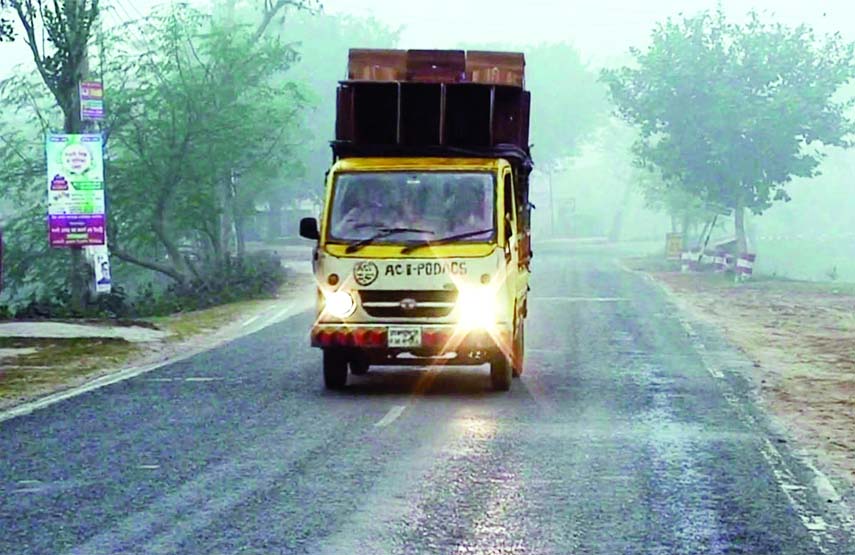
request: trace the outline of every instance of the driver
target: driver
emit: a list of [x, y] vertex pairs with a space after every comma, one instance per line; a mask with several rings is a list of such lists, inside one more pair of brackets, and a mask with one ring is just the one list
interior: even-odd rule
[[486, 201], [483, 189], [478, 183], [466, 180], [460, 183], [454, 193], [453, 202], [450, 208], [449, 227], [449, 233], [456, 234], [472, 232], [491, 227], [487, 218]]
[[345, 190], [345, 195], [341, 208], [342, 217], [337, 220], [335, 227], [335, 235], [352, 234], [373, 225], [382, 226], [384, 216], [387, 206], [385, 201], [386, 184], [380, 180], [366, 180], [362, 182], [351, 182]]

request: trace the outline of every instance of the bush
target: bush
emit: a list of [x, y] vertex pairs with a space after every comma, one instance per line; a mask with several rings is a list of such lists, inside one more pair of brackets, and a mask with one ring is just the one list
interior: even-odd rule
[[287, 280], [288, 274], [277, 257], [268, 253], [253, 253], [240, 260], [232, 260], [218, 271], [214, 269], [209, 270], [204, 277], [185, 284], [172, 284], [164, 290], [158, 290], [150, 282], [131, 297], [121, 286], [114, 285], [111, 293], [99, 295], [92, 299], [84, 314], [76, 313], [71, 307], [69, 290], [61, 289], [53, 296], [33, 293], [28, 300], [18, 304], [14, 309], [0, 305], [0, 318], [38, 319], [105, 318], [117, 319], [135, 317], [163, 316], [175, 313], [202, 309], [237, 301], [273, 297]]
[[131, 315], [131, 309], [127, 302], [127, 296], [123, 288], [114, 285], [112, 292], [108, 294], [102, 294], [90, 300], [83, 313], [74, 310], [71, 305], [71, 296], [69, 290], [61, 289], [55, 296], [49, 297], [33, 293], [27, 302], [21, 304], [13, 311], [9, 309], [9, 317], [13, 316], [18, 319], [68, 319], [85, 317], [90, 318], [122, 318]]
[[150, 316], [170, 314], [177, 312], [197, 310], [237, 301], [273, 297], [288, 278], [288, 274], [277, 257], [269, 253], [252, 253], [240, 260], [231, 260], [218, 270], [212, 269], [205, 273], [204, 279], [196, 279], [184, 284], [173, 284], [159, 295], [150, 284], [141, 291], [132, 303], [133, 311], [140, 316]]

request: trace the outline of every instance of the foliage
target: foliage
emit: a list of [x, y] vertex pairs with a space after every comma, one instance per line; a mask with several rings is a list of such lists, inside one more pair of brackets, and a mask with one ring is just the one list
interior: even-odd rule
[[0, 0], [0, 42], [11, 41], [15, 38], [13, 25], [11, 20], [3, 16], [6, 9], [11, 5], [11, 0]]
[[822, 155], [819, 145], [849, 146], [848, 135], [854, 128], [846, 113], [854, 103], [835, 97], [838, 88], [854, 76], [853, 45], [834, 34], [821, 40], [805, 25], [792, 28], [780, 24], [763, 22], [756, 13], [750, 13], [746, 24], [728, 23], [720, 10], [659, 24], [654, 31], [648, 51], [632, 50], [636, 66], [604, 71], [602, 76], [622, 117], [639, 128], [642, 136], [634, 148], [638, 157], [656, 166], [670, 185], [702, 200], [735, 209], [739, 232], [743, 207], [759, 215], [777, 200], [789, 200], [785, 187], [794, 177], [815, 177]]
[[533, 154], [539, 165], [546, 166], [554, 163], [560, 159], [576, 154], [580, 144], [608, 120], [608, 105], [605, 91], [596, 74], [582, 59], [578, 51], [572, 45], [565, 43], [548, 43], [523, 48], [526, 58], [526, 85], [532, 92], [531, 139], [534, 145]]
[[[341, 74], [351, 38], [384, 47], [398, 35], [368, 20], [287, 12], [284, 7], [305, 7], [308, 2], [278, 0], [267, 2], [220, 2], [210, 15], [183, 4], [163, 7], [138, 20], [127, 22], [100, 37], [89, 61], [106, 85], [107, 119], [103, 126], [107, 147], [108, 235], [115, 266], [114, 277], [128, 275], [114, 295], [89, 299], [88, 314], [139, 314], [170, 309], [181, 310], [270, 293], [282, 279], [282, 269], [243, 252], [240, 232], [254, 214], [257, 205], [276, 197], [284, 202], [306, 188], [301, 180], [304, 165], [316, 165], [319, 171], [329, 163], [328, 133], [308, 134], [307, 127], [326, 117], [332, 130], [330, 91]], [[18, 73], [0, 85], [0, 199], [14, 210], [4, 226], [6, 241], [6, 288], [2, 298], [14, 310], [29, 314], [71, 315], [83, 312], [66, 304], [70, 285], [67, 249], [51, 249], [45, 240], [44, 133], [64, 128], [68, 118], [39, 73]], [[333, 59], [325, 50], [332, 44], [342, 52]], [[295, 71], [300, 49], [306, 53], [306, 61]], [[232, 18], [225, 14], [230, 6], [239, 12]], [[152, 282], [141, 294], [138, 284]], [[323, 108], [310, 112], [311, 103]]]
[[668, 182], [661, 174], [656, 167], [640, 167], [636, 169], [636, 184], [640, 187], [647, 208], [668, 214], [672, 220], [672, 230], [687, 233], [689, 228], [710, 215], [709, 207], [704, 205], [700, 198], [677, 184]]
[[197, 310], [231, 302], [274, 297], [287, 281], [289, 275], [276, 257], [264, 253], [254, 253], [242, 259], [229, 262], [222, 273], [180, 285], [175, 283], [164, 291], [150, 284], [131, 296], [122, 286], [114, 286], [110, 294], [100, 295], [89, 303], [85, 312], [76, 310], [71, 302], [71, 295], [68, 289], [40, 290], [31, 292], [28, 296], [12, 305], [0, 305], [0, 319], [12, 317], [23, 319], [93, 317], [110, 318], [132, 318], [168, 315], [177, 312]]
[[[348, 57], [348, 50], [353, 47], [370, 48], [396, 48], [401, 32], [372, 17], [355, 17], [347, 15], [314, 14], [303, 11], [294, 13], [284, 26], [269, 30], [271, 34], [294, 46], [300, 53], [299, 59], [288, 73], [291, 78], [303, 84], [306, 95], [311, 104], [311, 108], [303, 111], [301, 115], [306, 131], [298, 148], [306, 170], [299, 193], [321, 196], [323, 189], [323, 180], [331, 158], [329, 143], [334, 137], [334, 130], [336, 109], [334, 92], [345, 71]], [[297, 192], [280, 189], [267, 197], [273, 203], [280, 203]]]
[[222, 266], [229, 255], [234, 225], [253, 211], [255, 202], [262, 193], [280, 185], [282, 176], [299, 171], [291, 146], [300, 141], [299, 115], [305, 103], [300, 86], [291, 82], [273, 83], [273, 77], [284, 74], [297, 57], [292, 47], [274, 39], [254, 39], [251, 27], [223, 27], [207, 16], [186, 6], [158, 12], [139, 23], [140, 29], [132, 33], [152, 37], [152, 49], [141, 57], [136, 44], [121, 44], [116, 36], [106, 78], [122, 78], [119, 90], [107, 107], [112, 116], [109, 146], [111, 153], [111, 250], [123, 260], [164, 273], [179, 282], [200, 279], [205, 271], [197, 266]]

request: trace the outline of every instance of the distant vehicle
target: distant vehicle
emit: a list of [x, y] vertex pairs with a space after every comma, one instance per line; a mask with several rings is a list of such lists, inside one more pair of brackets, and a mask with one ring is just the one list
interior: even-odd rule
[[339, 84], [334, 162], [328, 174], [321, 222], [309, 217], [300, 222], [300, 235], [318, 241], [314, 254], [314, 270], [318, 285], [318, 317], [311, 331], [311, 345], [323, 349], [323, 372], [326, 388], [337, 389], [346, 386], [348, 373], [365, 374], [371, 365], [490, 365], [491, 384], [495, 390], [509, 390], [513, 377], [523, 373], [524, 335], [531, 255], [529, 181], [532, 162], [528, 146], [530, 95], [524, 88], [524, 55], [515, 53], [414, 50], [350, 50], [348, 79]]

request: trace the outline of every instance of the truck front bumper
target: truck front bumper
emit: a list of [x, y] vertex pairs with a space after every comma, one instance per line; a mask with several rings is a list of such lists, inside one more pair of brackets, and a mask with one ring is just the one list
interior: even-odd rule
[[[507, 351], [512, 339], [510, 327], [498, 325], [487, 329], [477, 329], [467, 330], [455, 325], [403, 324], [386, 325], [368, 324], [316, 324], [311, 331], [311, 346], [322, 348], [348, 348], [357, 349], [384, 356], [399, 353], [410, 353], [419, 357], [434, 357], [455, 354], [459, 357], [467, 357], [473, 353], [484, 352]], [[394, 339], [396, 332], [403, 329], [409, 330], [411, 336], [419, 337], [410, 344], [402, 345]], [[394, 338], [390, 342], [390, 335]]]

